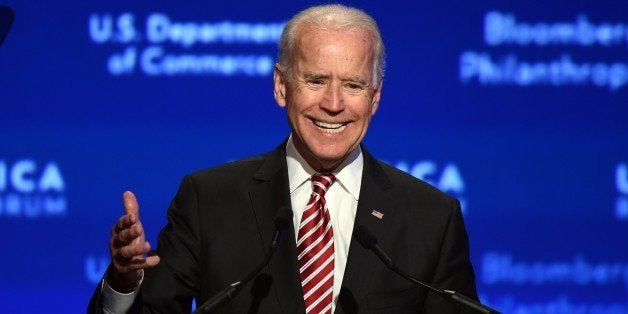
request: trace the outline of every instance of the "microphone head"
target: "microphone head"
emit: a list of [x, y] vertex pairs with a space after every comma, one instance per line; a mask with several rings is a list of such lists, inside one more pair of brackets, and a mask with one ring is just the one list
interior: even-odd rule
[[353, 235], [356, 239], [365, 249], [370, 250], [377, 244], [377, 239], [367, 228], [362, 225], [360, 225], [355, 228]]
[[282, 231], [288, 229], [289, 226], [292, 222], [293, 213], [290, 208], [291, 207], [286, 206], [282, 206], [277, 212], [274, 219], [274, 223], [277, 230], [281, 230]]

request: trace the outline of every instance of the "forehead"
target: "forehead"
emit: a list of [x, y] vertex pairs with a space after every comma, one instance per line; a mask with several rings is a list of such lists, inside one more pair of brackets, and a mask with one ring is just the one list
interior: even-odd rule
[[359, 45], [369, 45], [369, 49], [372, 42], [372, 37], [369, 29], [357, 27], [338, 27], [321, 25], [323, 26], [311, 24], [305, 24], [300, 27], [296, 31], [297, 44], [301, 45], [309, 43], [314, 43], [318, 42], [317, 39], [327, 39], [331, 40], [336, 38], [353, 39], [348, 44]]
[[356, 28], [338, 30], [304, 26], [298, 33], [296, 44], [294, 57], [297, 65], [301, 67], [333, 67], [337, 69], [343, 68], [361, 72], [366, 69], [368, 73], [372, 64], [374, 52], [374, 43], [371, 34], [367, 30]]

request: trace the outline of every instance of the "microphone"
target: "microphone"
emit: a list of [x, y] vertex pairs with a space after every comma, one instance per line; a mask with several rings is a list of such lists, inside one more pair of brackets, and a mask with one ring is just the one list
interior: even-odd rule
[[276, 230], [269, 250], [264, 259], [254, 270], [241, 280], [232, 283], [196, 309], [195, 313], [199, 314], [204, 313], [209, 313], [237, 296], [245, 284], [246, 284], [251, 280], [267, 265], [278, 247], [283, 235], [291, 223], [293, 214], [289, 207], [285, 206], [279, 209], [275, 215], [274, 222]]
[[377, 244], [377, 239], [365, 226], [359, 225], [354, 231], [354, 237], [365, 249], [373, 251], [386, 266], [400, 276], [409, 281], [415, 284], [423, 287], [439, 295], [448, 300], [455, 302], [464, 306], [475, 310], [481, 313], [490, 314], [499, 314], [501, 313], [470, 298], [452, 290], [442, 290], [422, 282], [399, 269], [396, 266], [392, 260]]
[[15, 15], [12, 9], [8, 7], [0, 5], [0, 46], [1, 46], [4, 39], [8, 33], [9, 30], [14, 19]]

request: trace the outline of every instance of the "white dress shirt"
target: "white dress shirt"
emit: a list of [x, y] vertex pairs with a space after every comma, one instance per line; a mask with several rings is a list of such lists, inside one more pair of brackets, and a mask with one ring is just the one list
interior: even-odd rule
[[143, 280], [143, 271], [142, 273], [142, 277], [136, 288], [133, 292], [126, 294], [120, 293], [110, 287], [106, 281], [106, 274], [104, 279], [102, 280], [101, 284], [103, 311], [106, 314], [110, 314], [127, 313], [131, 307], [138, 293], [140, 284]]
[[[347, 260], [358, 203], [363, 167], [363, 154], [358, 146], [332, 173], [336, 177], [336, 181], [326, 192], [325, 197], [332, 223], [334, 243], [334, 273], [332, 313], [334, 312], [341, 286]], [[292, 136], [288, 140], [286, 151], [291, 202], [293, 213], [293, 220], [296, 240], [302, 215], [312, 192], [311, 176], [317, 173], [304, 159], [299, 153], [293, 143]]]

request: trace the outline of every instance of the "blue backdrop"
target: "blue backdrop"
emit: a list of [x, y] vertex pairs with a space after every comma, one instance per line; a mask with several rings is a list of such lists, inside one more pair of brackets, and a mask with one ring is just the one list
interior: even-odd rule
[[[365, 142], [372, 154], [458, 197], [463, 203], [481, 300], [507, 313], [628, 313], [628, 22], [626, 1], [421, 1], [392, 1], [377, 3], [346, 2], [362, 8], [378, 20], [388, 52], [382, 101]], [[152, 243], [165, 222], [165, 210], [184, 174], [273, 149], [289, 134], [284, 112], [273, 102], [271, 74], [279, 32], [288, 17], [315, 2], [299, 1], [181, 1], [0, 1], [17, 12], [14, 24], [0, 51], [0, 312], [12, 313], [56, 310], [67, 313], [81, 313], [108, 263], [107, 243], [110, 227], [122, 213], [121, 192], [132, 189], [140, 199], [142, 220]]]

